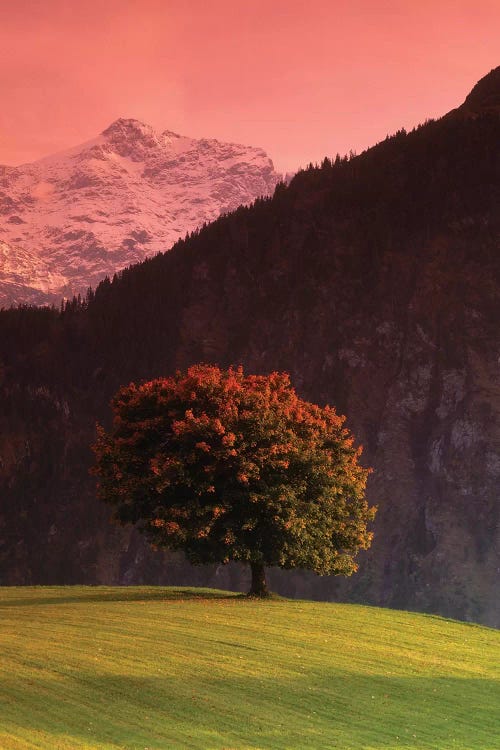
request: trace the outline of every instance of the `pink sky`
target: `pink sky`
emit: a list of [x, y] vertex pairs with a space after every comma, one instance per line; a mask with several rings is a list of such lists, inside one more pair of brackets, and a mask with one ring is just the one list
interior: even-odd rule
[[90, 139], [119, 117], [134, 117], [155, 126], [195, 137], [210, 137], [264, 147], [280, 170], [291, 170], [337, 152], [358, 151], [403, 126], [409, 128], [429, 117], [437, 117], [460, 103], [476, 81], [500, 63], [500, 0], [270, 0], [55, 0], [0, 1], [0, 164], [18, 164]]

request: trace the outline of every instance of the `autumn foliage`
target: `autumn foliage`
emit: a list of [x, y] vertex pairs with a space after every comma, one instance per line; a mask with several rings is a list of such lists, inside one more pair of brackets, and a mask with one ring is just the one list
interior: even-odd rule
[[192, 563], [241, 561], [252, 565], [252, 593], [265, 594], [264, 566], [311, 569], [319, 574], [350, 574], [356, 570], [355, 555], [360, 549], [369, 547], [372, 535], [366, 527], [376, 512], [365, 501], [364, 493], [368, 472], [358, 461], [361, 451], [333, 408], [316, 406], [297, 397], [287, 374], [245, 375], [241, 368], [224, 371], [214, 366], [198, 365], [172, 377], [121, 388], [113, 400], [114, 424], [109, 434], [99, 427], [95, 453], [100, 497], [114, 506], [116, 518], [122, 523], [136, 523], [155, 545], [183, 550]]

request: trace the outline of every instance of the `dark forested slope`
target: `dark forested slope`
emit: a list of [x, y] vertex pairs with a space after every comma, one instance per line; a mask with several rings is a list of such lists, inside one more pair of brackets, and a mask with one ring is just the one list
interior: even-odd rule
[[97, 504], [88, 471], [95, 421], [109, 419], [107, 402], [120, 383], [166, 374], [195, 362], [241, 363], [250, 371], [288, 370], [301, 397], [335, 404], [365, 449], [364, 460], [376, 468], [369, 484], [369, 500], [379, 506], [372, 549], [361, 558], [361, 571], [350, 579], [321, 579], [306, 573], [273, 572], [272, 584], [285, 593], [321, 598], [340, 598], [438, 612], [500, 626], [498, 591], [500, 560], [500, 245], [500, 69], [481, 80], [461, 108], [410, 133], [400, 132], [357, 157], [326, 162], [298, 174], [288, 187], [279, 186], [274, 196], [224, 217], [170, 250], [101, 284], [85, 303], [68, 305], [63, 314], [45, 310], [16, 310], [0, 313], [0, 493], [0, 581], [4, 583], [131, 582], [208, 582], [239, 587], [242, 572], [234, 567], [192, 571], [177, 557], [152, 554], [135, 534], [125, 533], [107, 523], [108, 509]]

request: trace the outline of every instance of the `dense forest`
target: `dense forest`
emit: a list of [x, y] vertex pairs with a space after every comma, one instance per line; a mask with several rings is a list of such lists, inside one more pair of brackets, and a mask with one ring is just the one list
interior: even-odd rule
[[242, 363], [248, 372], [288, 371], [301, 398], [335, 405], [365, 449], [364, 460], [376, 468], [368, 489], [369, 502], [379, 505], [373, 548], [362, 557], [360, 572], [350, 579], [318, 578], [311, 573], [272, 571], [271, 584], [282, 593], [314, 598], [353, 600], [436, 612], [500, 626], [500, 607], [496, 594], [500, 564], [500, 391], [498, 387], [500, 290], [500, 116], [487, 92], [474, 90], [462, 108], [409, 132], [401, 131], [360, 155], [332, 158], [298, 173], [288, 186], [279, 184], [274, 195], [224, 216], [177, 243], [173, 248], [104, 281], [84, 299], [69, 300], [59, 309], [18, 308], [0, 312], [0, 583], [194, 582], [246, 588], [245, 572], [234, 566], [192, 570], [179, 556], [151, 552], [134, 532], [126, 533], [108, 522], [109, 510], [96, 502], [94, 480], [88, 475], [96, 421], [110, 423], [109, 399], [121, 384], [168, 374], [198, 361], [226, 366]]

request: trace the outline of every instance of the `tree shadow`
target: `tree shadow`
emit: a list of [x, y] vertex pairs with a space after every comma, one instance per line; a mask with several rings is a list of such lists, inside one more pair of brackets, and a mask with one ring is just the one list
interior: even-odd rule
[[[6, 607], [10, 608], [40, 605], [53, 605], [87, 603], [97, 602], [102, 603], [114, 602], [159, 601], [183, 601], [201, 599], [227, 599], [246, 598], [244, 594], [212, 589], [181, 587], [129, 587], [125, 586], [103, 587], [98, 586], [78, 587], [67, 586], [54, 588], [48, 587], [6, 587], [0, 590], [0, 608]], [[17, 592], [21, 592], [23, 589], [31, 591], [34, 596], [16, 596]], [[3, 592], [8, 592], [7, 597], [2, 597]]]

